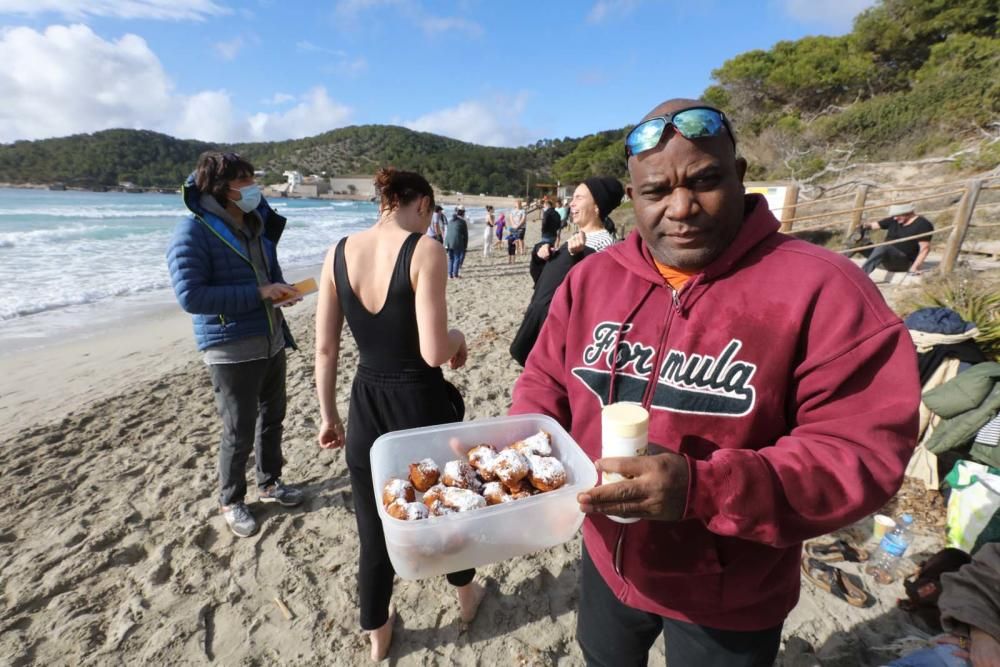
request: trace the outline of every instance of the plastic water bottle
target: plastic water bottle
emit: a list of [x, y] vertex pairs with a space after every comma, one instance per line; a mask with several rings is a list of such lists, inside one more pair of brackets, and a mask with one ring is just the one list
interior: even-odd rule
[[893, 582], [896, 576], [897, 565], [905, 553], [912, 539], [913, 517], [909, 514], [904, 514], [897, 523], [896, 527], [882, 538], [879, 547], [866, 568], [866, 573], [874, 578], [879, 584], [888, 584]]

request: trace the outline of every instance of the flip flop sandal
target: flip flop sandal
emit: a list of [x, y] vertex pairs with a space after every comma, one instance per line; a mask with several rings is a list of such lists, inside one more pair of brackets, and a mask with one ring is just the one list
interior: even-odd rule
[[868, 561], [869, 555], [867, 551], [850, 543], [843, 539], [838, 539], [832, 542], [822, 544], [813, 542], [806, 544], [805, 551], [808, 556], [824, 562], [839, 562], [843, 561], [856, 562]]
[[860, 579], [855, 575], [849, 574], [826, 563], [813, 558], [809, 558], [802, 561], [802, 570], [804, 575], [819, 588], [826, 591], [856, 607], [867, 607], [874, 603], [874, 599], [864, 587]]

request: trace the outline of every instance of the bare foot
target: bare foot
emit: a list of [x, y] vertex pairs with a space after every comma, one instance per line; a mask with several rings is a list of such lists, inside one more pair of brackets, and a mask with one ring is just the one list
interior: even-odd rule
[[384, 625], [376, 629], [369, 632], [371, 647], [371, 659], [376, 662], [380, 662], [387, 657], [391, 643], [394, 623], [396, 618], [395, 612], [391, 612], [388, 619]]
[[457, 591], [460, 607], [460, 617], [463, 622], [467, 624], [472, 622], [475, 618], [480, 604], [485, 596], [486, 591], [483, 587], [473, 581], [464, 586], [458, 587]]

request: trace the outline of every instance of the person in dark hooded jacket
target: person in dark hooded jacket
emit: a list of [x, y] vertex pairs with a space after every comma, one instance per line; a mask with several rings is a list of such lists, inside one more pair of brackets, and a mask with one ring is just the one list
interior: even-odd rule
[[245, 469], [250, 453], [254, 451], [259, 500], [293, 507], [304, 501], [302, 492], [281, 482], [282, 464], [281, 440], [286, 406], [285, 377], [285, 348], [294, 346], [288, 326], [276, 304], [297, 302], [298, 292], [284, 281], [275, 248], [286, 221], [268, 206], [254, 180], [254, 166], [236, 154], [211, 151], [201, 154], [196, 169], [183, 187], [183, 199], [191, 213], [178, 224], [166, 254], [172, 285], [181, 308], [192, 314], [196, 340], [210, 373], [223, 429], [219, 458], [219, 501], [224, 518], [234, 534], [245, 538], [257, 532], [258, 524], [244, 501], [247, 489]]
[[509, 350], [513, 358], [523, 366], [536, 341], [546, 317], [554, 294], [572, 268], [585, 258], [614, 244], [614, 235], [607, 230], [606, 221], [610, 212], [619, 206], [624, 195], [624, 189], [618, 179], [608, 176], [595, 176], [587, 179], [576, 188], [570, 208], [578, 231], [558, 250], [553, 249], [553, 241], [543, 240], [533, 248], [529, 271], [535, 285], [531, 300]]
[[464, 206], [458, 205], [451, 220], [447, 226], [445, 241], [448, 257], [449, 278], [459, 278], [467, 249], [469, 236], [468, 229], [468, 223], [466, 219]]

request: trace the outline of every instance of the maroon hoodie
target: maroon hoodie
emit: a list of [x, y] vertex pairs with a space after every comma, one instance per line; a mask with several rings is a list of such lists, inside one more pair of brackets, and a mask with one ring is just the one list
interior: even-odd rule
[[[656, 614], [719, 629], [749, 631], [777, 627], [798, 601], [801, 542], [843, 527], [878, 509], [897, 491], [916, 441], [920, 392], [915, 351], [906, 329], [867, 276], [846, 258], [782, 234], [763, 197], [750, 194], [743, 226], [729, 248], [677, 293], [664, 282], [639, 234], [578, 265], [555, 295], [545, 325], [514, 390], [511, 414], [545, 413], [559, 420], [594, 461], [601, 457], [601, 410], [612, 386], [618, 401], [640, 402], [650, 411], [649, 442], [686, 456], [691, 474], [683, 520], [672, 522], [644, 520], [624, 526], [599, 515], [589, 515], [584, 525], [585, 546], [610, 589], [627, 605]], [[658, 381], [648, 382], [654, 368]]]

